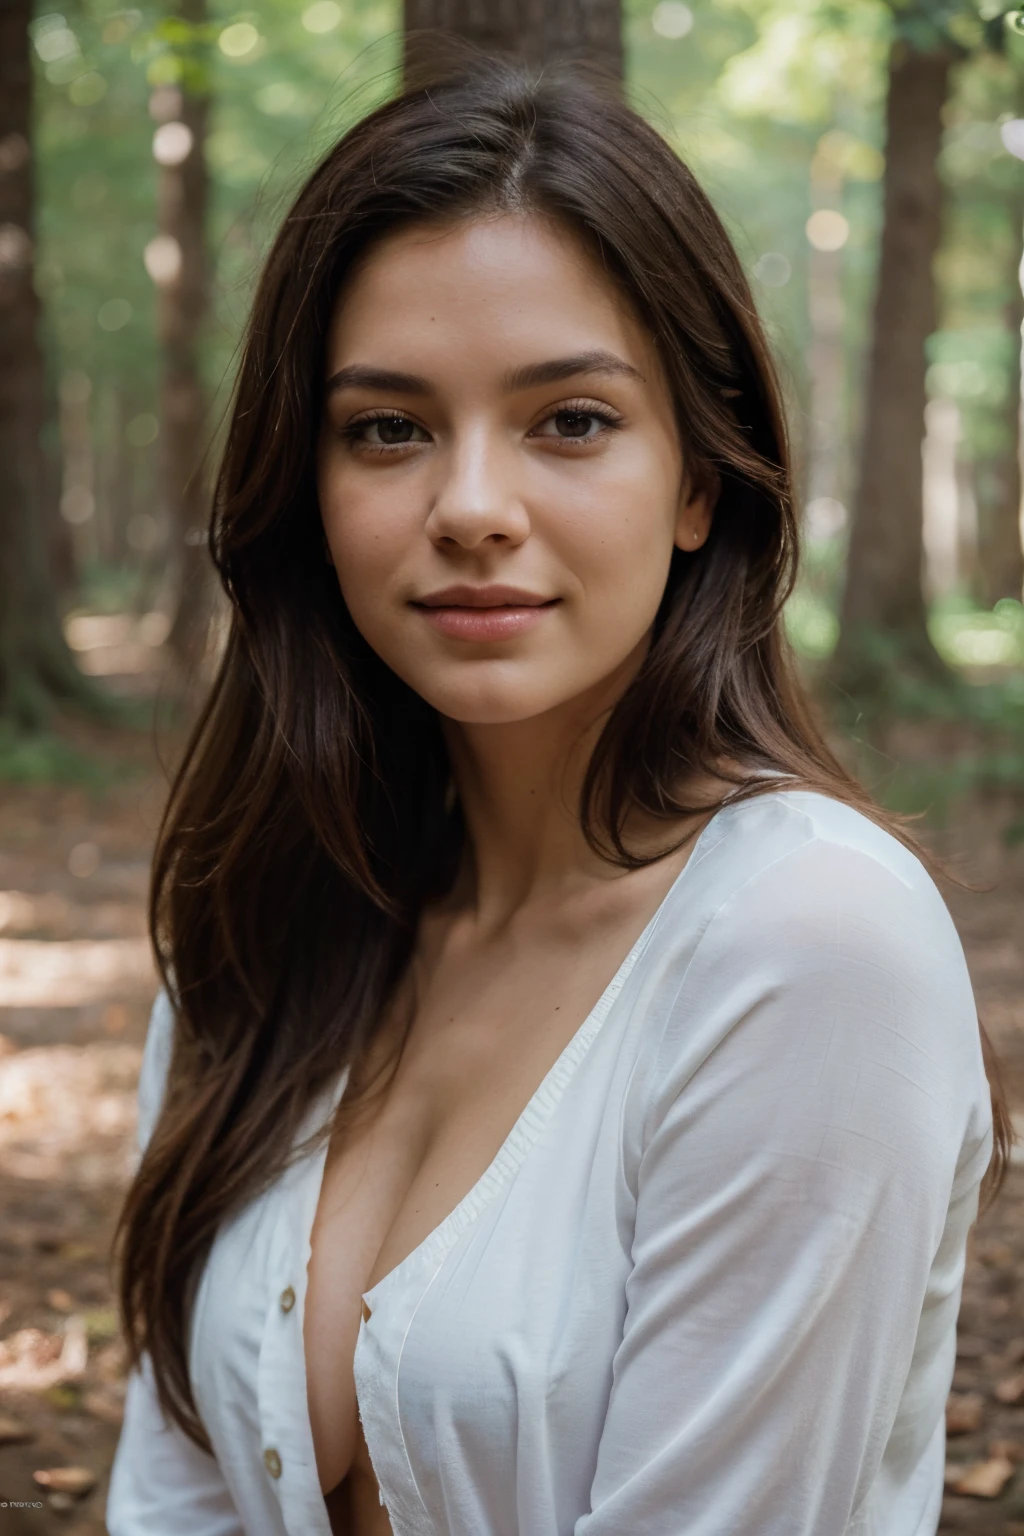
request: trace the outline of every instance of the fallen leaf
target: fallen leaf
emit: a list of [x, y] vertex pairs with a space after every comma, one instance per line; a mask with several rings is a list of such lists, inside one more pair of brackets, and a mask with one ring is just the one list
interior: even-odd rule
[[1024, 1461], [1024, 1442], [1007, 1439], [1000, 1439], [989, 1442], [988, 1454], [991, 1459], [1001, 1457], [1011, 1461], [1016, 1465]]
[[33, 1432], [18, 1419], [5, 1415], [0, 1415], [0, 1445], [7, 1444], [21, 1443], [33, 1438]]
[[979, 1262], [987, 1267], [1002, 1268], [1012, 1267], [1015, 1255], [1012, 1248], [1004, 1241], [997, 1239], [983, 1239], [976, 1241], [974, 1248], [974, 1256]]
[[1024, 1372], [1019, 1372], [1011, 1376], [1004, 1378], [997, 1383], [994, 1389], [994, 1395], [999, 1402], [1008, 1405], [1018, 1405], [1024, 1398]]
[[84, 1313], [83, 1318], [88, 1343], [105, 1343], [116, 1337], [119, 1330], [119, 1316], [114, 1308], [100, 1308]]
[[968, 1434], [973, 1433], [980, 1427], [984, 1411], [984, 1399], [979, 1392], [960, 1393], [951, 1391], [947, 1400], [946, 1411], [946, 1426], [948, 1435]]
[[116, 1427], [122, 1424], [124, 1412], [123, 1398], [109, 1387], [105, 1388], [100, 1387], [86, 1392], [82, 1400], [82, 1406], [87, 1413], [100, 1420]]
[[37, 1470], [33, 1472], [33, 1479], [40, 1486], [49, 1490], [55, 1494], [62, 1494], [80, 1497], [87, 1493], [95, 1486], [97, 1479], [94, 1473], [87, 1468], [78, 1466], [71, 1466]]
[[996, 1498], [1001, 1494], [1006, 1484], [1013, 1475], [1014, 1467], [1013, 1462], [1004, 1457], [993, 1457], [985, 1461], [974, 1463], [966, 1468], [960, 1478], [952, 1484], [952, 1490], [957, 1494], [983, 1498]]
[[62, 1244], [59, 1249], [59, 1256], [67, 1262], [73, 1263], [97, 1257], [97, 1250], [94, 1245], [86, 1242], [70, 1241]]
[[60, 1412], [72, 1412], [79, 1408], [81, 1401], [80, 1391], [77, 1385], [66, 1383], [59, 1383], [45, 1389], [41, 1394], [43, 1400]]

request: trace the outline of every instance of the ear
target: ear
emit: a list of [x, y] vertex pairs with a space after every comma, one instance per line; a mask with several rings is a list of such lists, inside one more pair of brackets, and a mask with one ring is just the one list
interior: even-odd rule
[[702, 474], [698, 481], [687, 480], [684, 486], [677, 514], [674, 542], [678, 548], [687, 553], [693, 553], [704, 545], [710, 532], [714, 510], [720, 490], [720, 481], [716, 471], [708, 470]]

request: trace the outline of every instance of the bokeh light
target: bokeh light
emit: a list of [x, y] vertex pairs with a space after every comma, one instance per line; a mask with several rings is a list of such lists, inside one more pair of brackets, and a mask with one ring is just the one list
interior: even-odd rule
[[153, 142], [153, 157], [161, 166], [172, 167], [183, 163], [190, 153], [193, 146], [193, 135], [191, 130], [185, 123], [178, 121], [169, 121], [161, 124], [154, 133]]
[[339, 5], [333, 0], [320, 0], [306, 9], [302, 16], [302, 23], [305, 29], [314, 34], [323, 34], [332, 30], [340, 23], [342, 14]]
[[792, 274], [791, 264], [785, 255], [775, 251], [763, 253], [753, 267], [754, 274], [766, 287], [781, 288], [788, 283]]
[[101, 307], [97, 316], [97, 321], [101, 329], [110, 332], [115, 332], [124, 328], [132, 318], [133, 311], [132, 306], [126, 299], [118, 298], [107, 301]]
[[655, 33], [662, 37], [672, 40], [681, 39], [690, 33], [694, 24], [694, 16], [691, 8], [680, 0], [662, 0], [654, 9], [652, 16], [652, 26]]
[[229, 58], [241, 58], [250, 53], [256, 46], [259, 41], [259, 32], [250, 22], [238, 22], [227, 27], [219, 34], [218, 45], [222, 53]]
[[815, 249], [822, 252], [835, 252], [842, 248], [848, 240], [850, 231], [849, 222], [843, 214], [834, 209], [820, 209], [812, 213], [805, 226], [808, 240]]
[[142, 256], [146, 270], [152, 281], [159, 286], [165, 286], [175, 282], [180, 274], [182, 266], [182, 252], [179, 242], [174, 236], [167, 234], [159, 234], [147, 243]]

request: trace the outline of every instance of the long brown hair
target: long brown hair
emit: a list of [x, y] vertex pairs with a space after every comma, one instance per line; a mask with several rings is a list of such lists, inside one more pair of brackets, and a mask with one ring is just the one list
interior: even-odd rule
[[[424, 88], [412, 86], [347, 132], [304, 185], [271, 250], [253, 305], [213, 510], [210, 549], [230, 604], [230, 631], [218, 675], [174, 781], [156, 849], [151, 902], [152, 941], [177, 1014], [168, 1095], [122, 1212], [121, 1304], [132, 1358], [149, 1350], [163, 1406], [198, 1444], [208, 1444], [189, 1387], [186, 1346], [191, 1289], [221, 1221], [285, 1167], [314, 1098], [366, 1049], [408, 963], [422, 906], [450, 889], [466, 834], [436, 714], [374, 655], [353, 625], [324, 552], [314, 475], [327, 322], [348, 275], [375, 242], [402, 225], [520, 209], [559, 221], [592, 253], [656, 338], [691, 464], [721, 486], [710, 536], [698, 553], [675, 552], [648, 658], [607, 722], [587, 772], [579, 814], [590, 845], [627, 868], [646, 862], [624, 845], [623, 828], [632, 806], [673, 822], [699, 809], [684, 798], [693, 776], [728, 769], [739, 797], [764, 790], [764, 768], [852, 804], [905, 840], [829, 751], [795, 674], [780, 618], [795, 577], [798, 541], [779, 383], [739, 260], [707, 197], [667, 143], [612, 92], [578, 72], [480, 60]], [[1008, 1131], [997, 1097], [997, 1173], [1005, 1159]]]

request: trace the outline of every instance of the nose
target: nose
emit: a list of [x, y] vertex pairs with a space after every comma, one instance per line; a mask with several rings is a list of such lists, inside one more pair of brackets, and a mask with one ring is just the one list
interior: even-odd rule
[[426, 524], [428, 536], [438, 544], [457, 545], [470, 551], [488, 543], [520, 544], [529, 534], [529, 519], [517, 485], [513, 450], [501, 432], [482, 424], [469, 431], [454, 434], [447, 449], [436, 457], [439, 479]]

